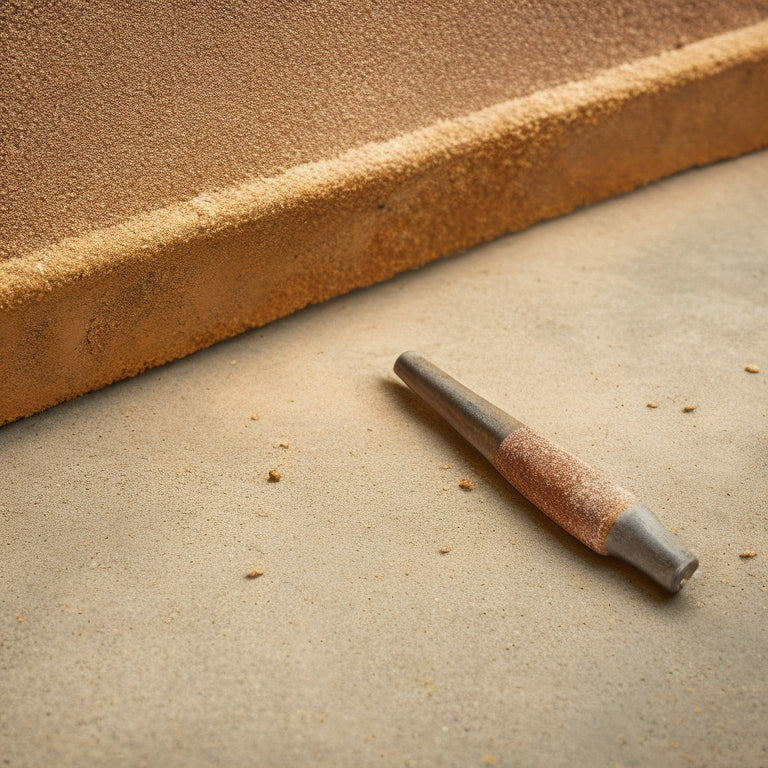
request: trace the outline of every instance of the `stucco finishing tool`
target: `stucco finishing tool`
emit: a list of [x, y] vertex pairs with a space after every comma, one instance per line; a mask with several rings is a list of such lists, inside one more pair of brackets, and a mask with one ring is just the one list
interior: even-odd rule
[[698, 559], [680, 546], [675, 536], [662, 525], [652, 512], [642, 505], [632, 493], [616, 485], [604, 475], [548, 440], [461, 384], [416, 352], [405, 352], [397, 359], [394, 368], [396, 374], [443, 417], [447, 422], [484, 455], [517, 490], [564, 529], [599, 554], [615, 556], [632, 564], [669, 592], [677, 592], [698, 567]]

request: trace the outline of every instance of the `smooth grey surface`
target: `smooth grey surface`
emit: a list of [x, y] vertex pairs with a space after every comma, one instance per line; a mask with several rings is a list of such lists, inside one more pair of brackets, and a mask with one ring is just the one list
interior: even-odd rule
[[[184, 360], [1, 429], [0, 764], [16, 766], [394, 765], [399, 766], [762, 766], [768, 764], [768, 600], [766, 510], [768, 439], [768, 153], [682, 175], [307, 311]], [[416, 347], [475, 390], [634, 491], [699, 554], [703, 567], [681, 593], [669, 599], [632, 569], [593, 554], [528, 505], [390, 373], [398, 353]], [[463, 476], [476, 483], [471, 493], [457, 487]]]

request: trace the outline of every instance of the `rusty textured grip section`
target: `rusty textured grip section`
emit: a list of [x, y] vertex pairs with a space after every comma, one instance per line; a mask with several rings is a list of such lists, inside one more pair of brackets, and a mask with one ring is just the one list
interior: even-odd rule
[[639, 501], [634, 495], [612, 482], [606, 476], [528, 427], [521, 427], [513, 432], [500, 444], [494, 460], [495, 467], [517, 490], [561, 527], [598, 553], [606, 555], [605, 539], [619, 514]]

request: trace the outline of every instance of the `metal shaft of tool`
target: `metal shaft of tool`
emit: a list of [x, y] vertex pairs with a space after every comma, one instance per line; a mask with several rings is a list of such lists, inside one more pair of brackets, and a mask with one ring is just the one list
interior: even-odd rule
[[456, 431], [485, 456], [488, 461], [493, 462], [499, 446], [510, 433], [524, 425], [519, 421], [457, 381], [419, 354], [409, 351], [400, 355], [394, 364], [394, 371], [405, 383], [453, 427]]
[[473, 392], [417, 353], [405, 352], [397, 359], [394, 369], [397, 375], [469, 442], [483, 454], [512, 485], [564, 529], [598, 553], [615, 556], [637, 567], [670, 592], [677, 592], [698, 567], [698, 559], [682, 548], [673, 534], [629, 492], [615, 484], [602, 474]]

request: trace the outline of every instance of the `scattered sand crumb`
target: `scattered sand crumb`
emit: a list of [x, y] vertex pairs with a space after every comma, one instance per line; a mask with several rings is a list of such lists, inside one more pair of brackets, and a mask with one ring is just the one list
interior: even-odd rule
[[289, 449], [290, 446], [289, 443], [285, 442], [280, 442], [278, 445], [278, 447], [285, 449]]
[[258, 512], [258, 516], [261, 517], [269, 517], [271, 513], [269, 511], [265, 511], [263, 510]]
[[759, 368], [757, 365], [753, 364], [749, 364], [744, 367], [744, 371], [751, 373], [757, 373], [759, 372]]
[[458, 484], [460, 488], [467, 491], [471, 491], [475, 489], [475, 485], [472, 481], [468, 480], [470, 479], [462, 478]]
[[261, 576], [265, 573], [265, 568], [258, 568], [254, 569], [247, 574], [247, 578], [252, 579], [257, 578]]
[[497, 762], [497, 758], [493, 755], [491, 754], [487, 754], [483, 756], [483, 762], [488, 765], [495, 765]]
[[452, 549], [452, 547], [447, 545], [440, 548], [439, 551], [441, 554], [445, 554], [449, 553]]
[[439, 467], [444, 470], [450, 469], [450, 465], [446, 464], [443, 464]]
[[18, 622], [23, 622], [24, 620], [24, 616], [20, 614], [16, 616], [17, 623]]
[[516, 543], [516, 538], [514, 537], [510, 537], [509, 542], [511, 545], [515, 545]]
[[753, 558], [757, 555], [756, 551], [752, 550], [746, 550], [740, 553], [739, 557], [743, 559], [748, 559]]
[[687, 404], [683, 406], [683, 411], [686, 412], [691, 412], [695, 410], [696, 410], [697, 406], [696, 404]]
[[659, 407], [657, 402], [653, 401], [651, 401], [647, 403], [647, 407], [653, 409], [655, 409]]
[[274, 469], [269, 471], [268, 476], [268, 482], [279, 482], [282, 476], [281, 473]]
[[260, 415], [258, 414], [252, 414], [250, 417], [250, 419], [254, 421], [258, 421], [260, 419]]

